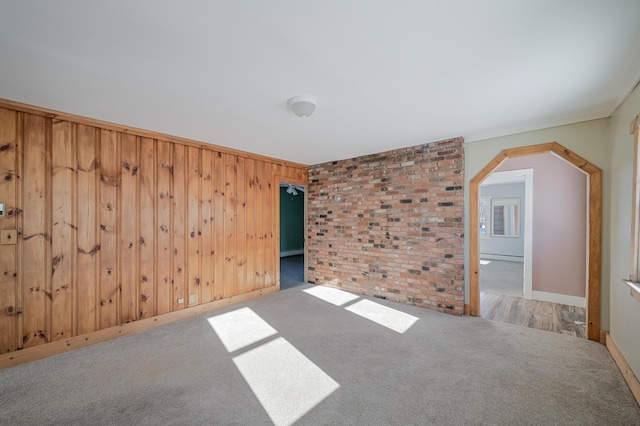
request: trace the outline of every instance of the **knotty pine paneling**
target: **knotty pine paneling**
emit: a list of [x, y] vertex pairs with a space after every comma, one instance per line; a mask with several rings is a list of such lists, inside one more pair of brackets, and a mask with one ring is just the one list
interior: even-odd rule
[[[277, 285], [278, 240], [275, 236], [278, 176], [306, 182], [307, 167], [228, 149], [142, 132], [138, 135], [119, 127], [49, 112], [35, 108], [15, 108], [11, 102], [0, 102], [0, 201], [6, 204], [6, 215], [0, 218], [0, 229], [17, 229], [17, 245], [0, 245], [0, 353], [37, 346], [208, 303]], [[191, 294], [196, 296], [195, 304], [188, 301]]]
[[120, 323], [127, 323], [137, 319], [138, 297], [138, 272], [139, 267], [138, 244], [139, 240], [138, 227], [138, 216], [139, 209], [137, 204], [138, 198], [139, 173], [138, 158], [138, 139], [135, 135], [121, 134], [120, 145], [120, 201], [118, 206], [119, 214], [119, 235], [120, 257], [118, 288], [120, 292]]
[[[0, 202], [5, 203], [5, 215], [0, 218], [0, 230], [17, 229], [18, 181], [18, 139], [17, 128], [18, 112], [0, 108]], [[11, 352], [19, 347], [17, 335], [17, 294], [22, 290], [17, 288], [17, 266], [16, 245], [0, 245], [0, 353]]]
[[[275, 236], [274, 209], [263, 208], [261, 213], [264, 215], [262, 227], [265, 236], [264, 247], [264, 254], [265, 258], [264, 265], [264, 287], [269, 287], [275, 285], [276, 266], [276, 262], [279, 262], [279, 251], [272, 249], [275, 243]], [[263, 163], [263, 176], [261, 180], [261, 186], [264, 193], [262, 206], [269, 204], [271, 200], [280, 201], [275, 195], [274, 188], [279, 184], [270, 178], [274, 175], [273, 170], [273, 165], [269, 163]]]
[[[224, 155], [220, 151], [213, 154], [213, 168], [214, 212], [213, 214], [215, 226], [214, 231], [214, 252], [216, 259], [224, 259], [225, 239], [224, 233], [225, 215], [224, 211], [225, 191], [225, 182], [224, 178], [225, 174]], [[225, 278], [224, 272], [225, 268], [224, 262], [216, 261], [214, 264], [214, 285], [213, 294], [214, 300], [222, 299], [224, 294]], [[222, 218], [222, 220], [215, 219]]]
[[75, 211], [76, 189], [75, 185], [76, 163], [74, 144], [66, 142], [75, 137], [75, 124], [63, 121], [53, 121], [53, 131], [51, 184], [52, 190], [52, 258], [51, 281], [52, 285], [51, 302], [51, 340], [59, 340], [73, 335], [73, 314], [74, 302], [73, 297], [75, 263], [76, 243]]
[[225, 273], [225, 281], [223, 297], [228, 297], [236, 291], [237, 283], [237, 277], [236, 246], [237, 242], [236, 237], [236, 217], [237, 213], [236, 186], [237, 169], [235, 156], [228, 155], [224, 155], [225, 161], [225, 183], [224, 196], [225, 200], [224, 211], [224, 215], [225, 219], [224, 226], [225, 239], [224, 243]]
[[185, 149], [189, 148], [178, 144], [173, 146], [173, 177], [172, 181], [173, 185], [172, 195], [173, 203], [173, 261], [172, 294], [173, 310], [183, 309], [185, 307], [186, 287], [186, 224], [186, 199], [187, 201], [186, 193], [187, 189], [186, 184], [186, 162]]
[[22, 241], [20, 254], [22, 267], [17, 279], [21, 282], [21, 291], [23, 295], [22, 307], [18, 307], [22, 325], [22, 347], [26, 348], [49, 342], [51, 337], [47, 332], [51, 324], [50, 317], [50, 296], [49, 285], [51, 276], [47, 267], [50, 259], [49, 251], [51, 239], [48, 216], [50, 199], [48, 191], [47, 171], [50, 167], [50, 150], [47, 144], [46, 130], [51, 128], [51, 119], [33, 115], [26, 115], [24, 121], [23, 171], [20, 182], [23, 188], [20, 207], [23, 211], [22, 220]]
[[[77, 146], [77, 223], [77, 259], [76, 264], [77, 296], [77, 334], [84, 334], [98, 329], [97, 320], [97, 308], [99, 277], [97, 265], [100, 252], [98, 213], [98, 200], [99, 162], [98, 153], [99, 143], [96, 137], [96, 128], [79, 124], [76, 132]], [[24, 214], [25, 219], [29, 214]]]
[[114, 131], [102, 129], [100, 133], [100, 205], [99, 214], [101, 251], [100, 256], [100, 293], [98, 311], [99, 325], [100, 329], [108, 328], [119, 324], [118, 301], [119, 296], [118, 287], [118, 252], [118, 191], [120, 178], [119, 167], [119, 151], [118, 134]]
[[256, 227], [255, 246], [254, 250], [255, 256], [255, 285], [257, 289], [261, 289], [265, 287], [265, 243], [267, 230], [265, 226], [265, 217], [264, 212], [258, 210], [265, 202], [265, 192], [263, 189], [263, 180], [265, 179], [264, 170], [264, 166], [261, 162], [256, 165], [256, 174], [254, 191], [256, 199]]
[[236, 226], [235, 230], [236, 246], [236, 286], [233, 293], [240, 294], [248, 292], [246, 286], [246, 263], [247, 251], [246, 244], [247, 240], [246, 235], [246, 192], [245, 173], [245, 159], [237, 156], [236, 161]]
[[200, 276], [200, 245], [202, 232], [200, 226], [200, 203], [201, 197], [200, 193], [201, 175], [200, 150], [191, 146], [187, 150], [187, 256], [187, 298], [184, 305], [189, 306], [197, 305], [201, 299], [200, 288], [201, 281]]
[[172, 295], [173, 278], [173, 236], [172, 213], [173, 203], [172, 199], [173, 153], [173, 144], [158, 140], [157, 146], [156, 171], [157, 175], [156, 192], [156, 226], [157, 230], [156, 253], [156, 278], [157, 314], [164, 314], [173, 311]]
[[213, 301], [213, 264], [215, 259], [213, 249], [213, 228], [214, 230], [212, 172], [213, 164], [212, 151], [206, 150], [202, 150], [201, 155], [201, 193], [200, 198], [201, 202], [200, 223], [201, 234], [200, 261], [201, 269], [200, 274], [200, 303], [207, 303]]
[[139, 194], [139, 231], [140, 235], [138, 248], [139, 264], [138, 280], [139, 288], [139, 294], [138, 319], [151, 317], [156, 315], [155, 300], [155, 252], [156, 228], [155, 203], [157, 198], [155, 176], [155, 140], [148, 138], [140, 138]]
[[247, 292], [252, 291], [257, 289], [255, 283], [255, 251], [256, 217], [255, 179], [255, 161], [252, 159], [246, 159], [245, 164], [245, 174], [244, 178], [246, 193], [245, 226], [246, 238], [245, 242], [246, 246], [246, 260], [244, 284]]

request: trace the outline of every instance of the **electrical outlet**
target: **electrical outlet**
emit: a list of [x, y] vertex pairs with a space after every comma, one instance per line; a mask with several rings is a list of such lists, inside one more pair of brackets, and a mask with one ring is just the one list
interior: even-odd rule
[[180, 298], [177, 300], [178, 304], [182, 304], [184, 303], [184, 299], [182, 298]]
[[0, 244], [5, 245], [12, 245], [17, 244], [17, 230], [13, 229], [15, 230], [1, 230], [0, 233]]
[[197, 300], [197, 294], [190, 294], [189, 297], [189, 305], [194, 305], [198, 303]]

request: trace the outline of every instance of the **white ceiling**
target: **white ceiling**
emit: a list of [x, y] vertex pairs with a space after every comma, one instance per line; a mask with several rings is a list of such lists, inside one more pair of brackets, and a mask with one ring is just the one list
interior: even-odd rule
[[[23, 0], [0, 3], [0, 97], [21, 102], [312, 165], [461, 135], [468, 141], [609, 116], [640, 78], [640, 0], [405, 0], [242, 1], [76, 0], [41, 1]], [[286, 109], [287, 99], [299, 95], [314, 95], [321, 103], [313, 116], [302, 120]]]

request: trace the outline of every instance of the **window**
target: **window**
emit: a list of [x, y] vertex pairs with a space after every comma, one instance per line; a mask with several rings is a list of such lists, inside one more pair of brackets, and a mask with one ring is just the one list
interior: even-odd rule
[[630, 128], [630, 133], [634, 135], [634, 168], [632, 202], [633, 213], [632, 214], [632, 231], [631, 238], [632, 262], [629, 279], [622, 279], [631, 289], [631, 294], [636, 300], [640, 301], [640, 206], [638, 205], [640, 201], [640, 149], [639, 145], [640, 131], [640, 114], [632, 122]]
[[520, 237], [520, 211], [519, 213], [520, 202], [520, 198], [502, 198], [500, 199], [493, 199], [491, 204], [492, 208], [492, 230], [491, 235], [501, 237]]

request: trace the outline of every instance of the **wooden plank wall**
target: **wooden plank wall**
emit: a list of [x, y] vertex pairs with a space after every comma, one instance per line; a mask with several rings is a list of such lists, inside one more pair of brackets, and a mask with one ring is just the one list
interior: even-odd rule
[[87, 119], [78, 120], [35, 108], [23, 109], [0, 102], [0, 202], [6, 204], [6, 215], [0, 218], [0, 230], [18, 230], [17, 245], [0, 245], [0, 354], [45, 344], [164, 314], [277, 285], [278, 242], [276, 232], [277, 176], [306, 181], [308, 167], [223, 148], [145, 132], [141, 134]]

